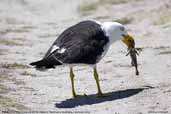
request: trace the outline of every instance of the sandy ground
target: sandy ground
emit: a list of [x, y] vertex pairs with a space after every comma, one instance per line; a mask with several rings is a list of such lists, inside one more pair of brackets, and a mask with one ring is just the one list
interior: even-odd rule
[[[13, 113], [16, 111], [20, 111], [15, 113], [27, 113], [31, 111], [34, 113], [63, 113], [67, 114], [71, 113], [84, 114], [164, 114], [171, 114], [171, 31], [171, 0], [123, 0], [123, 3], [110, 3], [111, 0], [106, 0], [109, 2], [102, 2], [94, 1], [88, 5], [86, 1], [72, 0], [48, 0], [48, 2], [44, 0], [0, 0], [0, 109], [1, 113]], [[130, 58], [126, 56], [127, 51], [125, 46], [119, 41], [113, 44], [105, 57], [98, 65], [98, 67], [102, 89], [106, 93], [111, 92], [112, 96], [103, 98], [97, 98], [95, 95], [96, 91], [96, 87], [91, 68], [87, 66], [77, 67], [74, 68], [75, 73], [76, 91], [81, 94], [85, 93], [89, 96], [73, 99], [71, 93], [71, 87], [69, 75], [67, 66], [58, 67], [54, 70], [49, 70], [45, 72], [37, 71], [27, 64], [33, 61], [38, 60], [42, 57], [56, 38], [65, 28], [85, 19], [93, 19], [104, 22], [105, 21], [118, 21], [123, 23], [134, 37], [138, 48], [142, 48], [138, 60], [140, 75], [136, 77], [134, 69], [130, 64]]]

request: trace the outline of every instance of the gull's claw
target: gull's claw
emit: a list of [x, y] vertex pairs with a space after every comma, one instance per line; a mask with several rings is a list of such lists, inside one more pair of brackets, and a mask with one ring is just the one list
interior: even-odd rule
[[81, 95], [77, 94], [72, 97], [76, 98], [88, 96], [85, 94]]
[[107, 97], [111, 95], [111, 93], [97, 93], [97, 97], [100, 98]]

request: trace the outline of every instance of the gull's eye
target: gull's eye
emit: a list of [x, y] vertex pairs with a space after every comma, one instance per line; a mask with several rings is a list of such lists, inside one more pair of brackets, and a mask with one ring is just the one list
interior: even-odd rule
[[123, 37], [126, 37], [126, 35], [122, 34]]
[[125, 31], [125, 29], [122, 25], [120, 28], [121, 31]]

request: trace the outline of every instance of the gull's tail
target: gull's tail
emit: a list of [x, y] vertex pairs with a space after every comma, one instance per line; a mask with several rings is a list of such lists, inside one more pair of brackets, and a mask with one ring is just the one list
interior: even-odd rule
[[44, 59], [34, 62], [30, 63], [30, 65], [35, 66], [36, 69], [39, 70], [44, 70], [52, 68], [55, 68], [55, 66], [62, 65], [59, 61], [51, 59]]

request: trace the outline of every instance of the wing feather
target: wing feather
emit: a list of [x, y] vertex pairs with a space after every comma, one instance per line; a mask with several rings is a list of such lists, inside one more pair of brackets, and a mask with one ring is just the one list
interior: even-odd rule
[[[100, 25], [92, 21], [83, 21], [69, 28], [62, 33], [53, 44], [51, 48], [49, 49], [44, 58], [55, 57], [55, 58], [63, 63], [69, 64], [76, 63], [91, 64], [95, 64], [98, 56], [100, 56], [103, 52], [104, 51], [103, 47], [107, 44], [108, 40], [108, 37], [105, 36], [103, 31], [102, 30]], [[59, 53], [59, 51], [53, 51], [53, 53], [50, 53], [53, 48], [54, 45], [58, 46], [60, 50], [61, 49], [65, 49], [66, 50], [62, 53]]]

